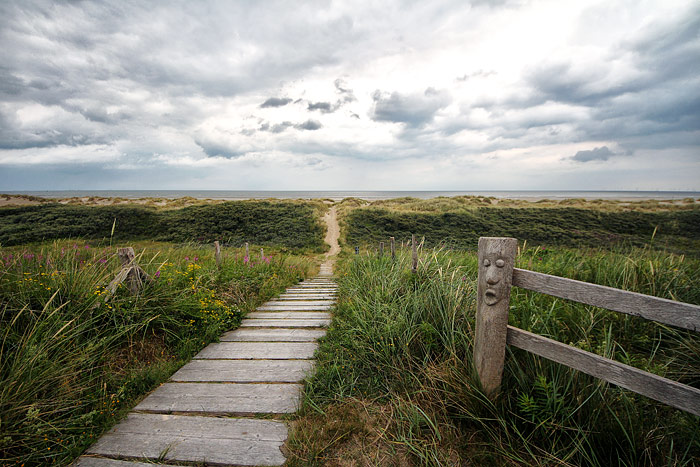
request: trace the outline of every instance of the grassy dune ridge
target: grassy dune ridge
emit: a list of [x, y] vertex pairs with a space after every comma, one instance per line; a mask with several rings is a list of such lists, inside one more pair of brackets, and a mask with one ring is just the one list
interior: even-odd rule
[[323, 250], [323, 229], [318, 216], [325, 208], [321, 202], [282, 201], [232, 201], [223, 203], [191, 206], [177, 209], [160, 209], [135, 205], [98, 206], [67, 205], [55, 203], [28, 206], [0, 208], [0, 244], [8, 246], [61, 238], [76, 238], [97, 239], [110, 238], [114, 226], [114, 239], [120, 241], [144, 239], [177, 242], [196, 241], [202, 243], [218, 240], [238, 247], [244, 242], [266, 245], [275, 245], [299, 250], [311, 248], [319, 251]]
[[[412, 233], [424, 238], [427, 246], [445, 245], [456, 248], [474, 248], [480, 236], [507, 236], [525, 240], [532, 244], [573, 246], [594, 246], [614, 243], [640, 246], [646, 244], [653, 235], [659, 245], [668, 245], [678, 251], [700, 254], [700, 207], [695, 206], [678, 209], [653, 211], [605, 210], [576, 207], [479, 207], [459, 208], [451, 205], [446, 209], [429, 210], [411, 209], [400, 209], [385, 203], [373, 203], [368, 206], [343, 210], [344, 241], [348, 246], [374, 244], [393, 236], [399, 241], [409, 240]], [[417, 201], [410, 206], [422, 205]]]
[[[422, 251], [418, 274], [411, 274], [409, 252], [401, 251], [396, 261], [374, 255], [348, 255], [339, 263], [339, 304], [331, 330], [320, 346], [317, 374], [307, 383], [303, 410], [290, 439], [291, 465], [327, 465], [351, 458], [361, 465], [692, 465], [700, 459], [700, 428], [698, 418], [517, 349], [508, 349], [502, 395], [492, 404], [481, 393], [472, 368], [472, 340], [474, 324], [477, 262], [475, 253], [430, 249]], [[700, 388], [700, 335], [637, 318], [514, 288], [510, 314], [510, 324], [643, 369]], [[700, 304], [700, 261], [647, 248], [620, 251], [605, 249], [522, 248], [516, 265], [552, 274]]]

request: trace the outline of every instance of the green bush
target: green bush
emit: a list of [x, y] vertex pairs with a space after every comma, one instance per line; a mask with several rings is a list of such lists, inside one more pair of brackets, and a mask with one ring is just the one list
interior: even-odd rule
[[52, 204], [6, 208], [0, 209], [0, 244], [8, 246], [61, 238], [103, 239], [112, 237], [112, 229], [114, 225], [113, 239], [119, 241], [147, 239], [165, 241], [207, 243], [216, 240], [233, 245], [240, 245], [245, 242], [267, 245], [277, 245], [295, 249], [311, 249], [320, 251], [323, 247], [323, 228], [313, 207], [303, 203], [258, 201], [237, 201], [212, 205], [194, 206], [171, 210], [160, 210], [137, 206], [83, 206]]

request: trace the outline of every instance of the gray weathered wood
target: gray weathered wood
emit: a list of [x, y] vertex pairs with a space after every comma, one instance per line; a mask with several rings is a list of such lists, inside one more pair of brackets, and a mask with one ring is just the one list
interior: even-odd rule
[[412, 234], [411, 238], [412, 250], [412, 272], [415, 273], [417, 272], [418, 258], [417, 252], [417, 248], [415, 234]]
[[338, 288], [337, 284], [333, 283], [325, 284], [320, 283], [316, 284], [300, 283], [296, 285], [288, 288], [289, 289], [310, 289], [314, 290], [319, 289], [334, 289], [334, 290]]
[[[297, 343], [283, 343], [277, 342], [260, 344], [256, 342], [220, 342], [210, 344], [194, 357], [196, 359], [308, 359], [312, 358], [319, 344], [309, 342]], [[301, 321], [321, 321], [319, 320], [298, 320]], [[269, 320], [272, 321], [285, 321], [283, 320]]]
[[300, 320], [284, 319], [244, 319], [241, 323], [240, 327], [268, 327], [291, 328], [309, 328], [326, 327], [330, 325], [330, 320], [324, 319], [315, 320], [309, 319]]
[[156, 465], [167, 465], [165, 464], [160, 464], [136, 462], [112, 459], [100, 457], [94, 457], [82, 456], [71, 464], [71, 467], [153, 467]]
[[228, 341], [235, 342], [313, 342], [327, 334], [325, 329], [290, 329], [289, 328], [257, 329], [253, 328], [249, 329], [239, 329], [233, 331], [229, 331], [222, 336], [220, 340], [224, 342]]
[[[257, 312], [251, 312], [246, 315], [246, 318], [279, 319], [330, 319], [331, 317], [330, 313], [314, 311], [259, 311]], [[307, 308], [301, 307], [307, 310]], [[274, 310], [278, 310], [276, 307]]]
[[675, 301], [584, 282], [574, 280], [516, 268], [513, 273], [513, 285], [523, 288], [574, 301], [632, 315], [698, 332], [700, 332], [700, 306]]
[[395, 253], [395, 239], [392, 235], [392, 237], [390, 237], [390, 248], [392, 260], [395, 259], [396, 254]]
[[301, 305], [283, 304], [278, 305], [262, 305], [257, 308], [258, 311], [321, 311], [330, 310], [332, 307], [332, 305]]
[[148, 274], [139, 266], [135, 262], [135, 253], [131, 246], [126, 248], [119, 248], [117, 252], [122, 268], [122, 269], [106, 288], [109, 297], [115, 293], [120, 284], [126, 283], [128, 290], [133, 294], [137, 293], [144, 283], [148, 283], [152, 281]]
[[379, 245], [379, 257], [383, 257], [384, 251], [384, 242], [380, 242]]
[[638, 369], [618, 362], [514, 327], [508, 325], [507, 332], [507, 344], [522, 349], [577, 370], [674, 407], [691, 413], [700, 417], [700, 390]]
[[286, 461], [280, 450], [287, 436], [287, 429], [284, 423], [278, 421], [169, 415], [143, 414], [131, 414], [107, 433], [94, 445], [88, 449], [88, 453], [119, 457], [144, 458], [154, 460], [163, 459], [172, 462], [204, 462], [208, 465], [281, 465]]
[[194, 413], [225, 414], [272, 413], [294, 413], [298, 407], [302, 386], [298, 384], [274, 384], [270, 383], [252, 384], [224, 383], [165, 383], [160, 386], [133, 409], [137, 411], [160, 413], [187, 412]]
[[122, 267], [130, 266], [133, 262], [135, 258], [135, 253], [133, 247], [126, 247], [124, 248], [119, 248], [117, 251], [117, 255], [120, 261]]
[[328, 300], [320, 299], [316, 300], [310, 299], [305, 300], [295, 299], [277, 299], [275, 300], [271, 300], [263, 304], [262, 306], [282, 306], [286, 305], [303, 306], [307, 305], [318, 306], [326, 306], [333, 305], [337, 302], [334, 300]]
[[263, 248], [260, 248], [260, 260], [263, 261], [265, 259], [264, 252]]
[[192, 360], [181, 368], [171, 377], [171, 381], [182, 382], [225, 382], [248, 383], [271, 382], [282, 383], [301, 382], [313, 369], [315, 363], [311, 360]]
[[215, 259], [217, 267], [220, 268], [221, 266], [221, 251], [219, 241], [215, 241], [214, 243], [215, 251]]
[[336, 295], [334, 294], [282, 294], [278, 297], [280, 301], [281, 300], [289, 301], [294, 300], [325, 300], [335, 302]]
[[249, 258], [249, 243], [247, 242], [245, 242], [245, 257], [248, 258]]
[[511, 281], [517, 247], [517, 240], [513, 238], [480, 237], [478, 244], [478, 260], [479, 264], [477, 292], [477, 306], [474, 345], [474, 363], [484, 392], [489, 397], [495, 397], [499, 391], [504, 364]]
[[303, 293], [312, 294], [330, 294], [334, 295], [338, 289], [337, 287], [302, 287], [294, 286], [286, 289], [285, 293], [290, 294], [299, 294]]

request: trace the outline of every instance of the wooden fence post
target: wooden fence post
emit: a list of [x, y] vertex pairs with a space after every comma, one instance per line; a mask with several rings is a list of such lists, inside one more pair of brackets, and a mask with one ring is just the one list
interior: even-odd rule
[[132, 247], [126, 248], [119, 248], [117, 252], [118, 257], [122, 266], [122, 269], [106, 288], [110, 296], [114, 294], [120, 284], [126, 281], [127, 287], [132, 294], [136, 294], [143, 283], [153, 281], [141, 267], [134, 263], [135, 258], [135, 254]]
[[395, 239], [392, 235], [392, 237], [390, 237], [390, 247], [392, 260], [396, 259], [395, 258]]
[[355, 254], [358, 255], [359, 255], [359, 246], [355, 246]]
[[384, 242], [380, 242], [379, 245], [379, 256], [380, 258], [383, 257], [384, 251]]
[[510, 295], [514, 264], [517, 248], [517, 239], [511, 238], [480, 237], [478, 244], [478, 277], [476, 323], [473, 359], [484, 392], [490, 398], [497, 396], [501, 384], [505, 353]]
[[221, 252], [219, 240], [214, 242], [215, 252], [215, 257], [217, 268], [221, 268]]
[[412, 244], [412, 272], [415, 273], [417, 272], [418, 258], [417, 252], [417, 248], [415, 234], [412, 234], [411, 240]]
[[261, 263], [263, 260], [264, 262], [264, 252], [263, 248], [260, 248]]
[[249, 259], [249, 243], [247, 242], [245, 242], [245, 255], [244, 257]]

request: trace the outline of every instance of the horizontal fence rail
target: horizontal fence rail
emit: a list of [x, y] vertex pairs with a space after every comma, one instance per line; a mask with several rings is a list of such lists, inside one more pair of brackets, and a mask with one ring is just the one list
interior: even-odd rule
[[621, 363], [518, 328], [507, 326], [507, 344], [540, 356], [645, 396], [695, 415], [700, 416], [700, 390], [638, 369]]
[[613, 288], [516, 268], [513, 270], [512, 285], [553, 296], [632, 315], [697, 332], [700, 332], [700, 306]]
[[506, 344], [540, 356], [695, 415], [700, 416], [700, 390], [536, 334], [507, 325], [511, 285], [545, 294], [636, 316], [696, 332], [700, 331], [700, 306], [665, 299], [526, 270], [514, 268], [517, 240], [512, 238], [499, 238], [481, 237], [479, 241], [479, 272], [478, 277], [476, 327], [474, 342], [474, 363], [483, 389], [490, 398], [498, 394], [501, 384]]

